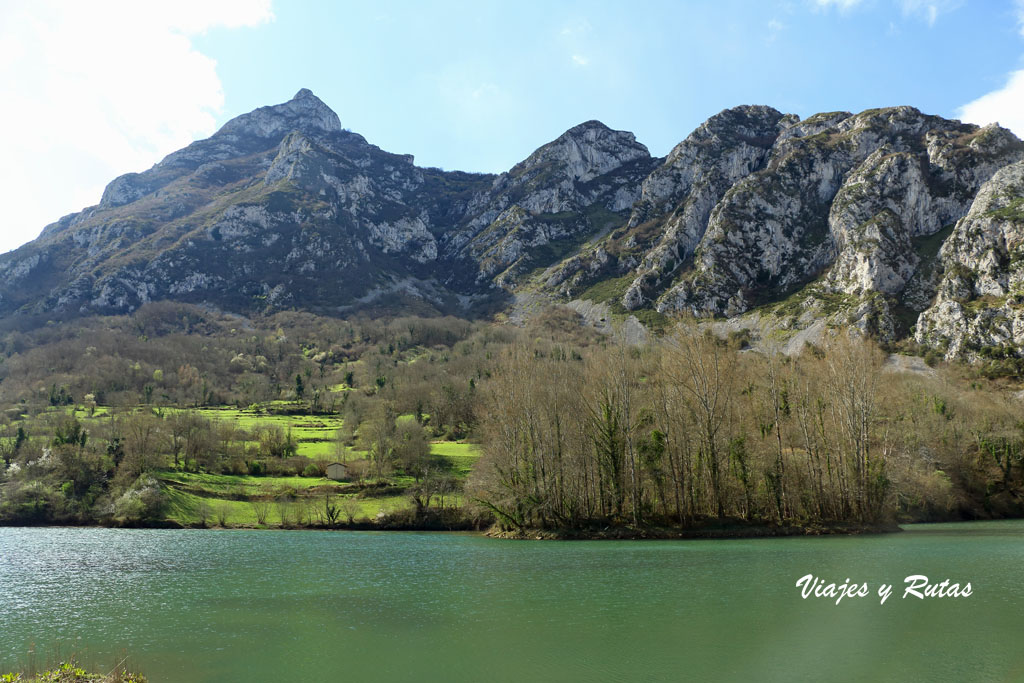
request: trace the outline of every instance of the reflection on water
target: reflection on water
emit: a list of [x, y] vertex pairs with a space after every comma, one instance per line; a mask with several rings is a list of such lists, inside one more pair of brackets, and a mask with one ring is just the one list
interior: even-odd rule
[[[698, 541], [511, 542], [465, 534], [71, 529], [0, 529], [0, 665], [13, 666], [34, 642], [38, 652], [83, 652], [104, 664], [125, 650], [153, 681], [335, 680], [416, 681], [855, 680], [1017, 680], [1024, 676], [1024, 654], [1018, 642], [1024, 621], [1019, 585], [1024, 558], [1024, 522], [1013, 521], [944, 525], [913, 525], [900, 534], [858, 537]], [[971, 598], [937, 600], [901, 599], [903, 578], [914, 573], [974, 585]], [[801, 598], [794, 582], [808, 572], [829, 581], [869, 582], [870, 597], [835, 601]], [[892, 597], [882, 606], [873, 592], [881, 582], [895, 585]]]

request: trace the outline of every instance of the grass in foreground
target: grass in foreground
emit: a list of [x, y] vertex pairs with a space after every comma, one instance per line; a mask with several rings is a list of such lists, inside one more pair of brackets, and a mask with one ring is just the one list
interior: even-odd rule
[[15, 672], [0, 674], [0, 683], [147, 683], [147, 679], [140, 674], [128, 672], [118, 667], [106, 674], [91, 673], [83, 669], [72, 660], [62, 663], [53, 669], [39, 673]]

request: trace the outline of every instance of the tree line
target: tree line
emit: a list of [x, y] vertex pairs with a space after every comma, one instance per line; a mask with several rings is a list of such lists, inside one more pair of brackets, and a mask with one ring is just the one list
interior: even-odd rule
[[[291, 312], [260, 319], [239, 319], [184, 305], [157, 302], [129, 316], [100, 317], [27, 329], [0, 329], [0, 518], [88, 523], [106, 515], [156, 519], [164, 493], [152, 474], [163, 469], [225, 474], [322, 476], [328, 460], [300, 457], [288, 430], [265, 425], [245, 431], [202, 415], [193, 408], [224, 404], [252, 408], [287, 402], [282, 409], [342, 417], [336, 460], [354, 449], [366, 457], [351, 469], [359, 479], [382, 481], [397, 473], [415, 480], [408, 493], [417, 510], [439, 500], [464, 500], [473, 519], [491, 516], [506, 528], [585, 528], [597, 525], [690, 527], [711, 520], [804, 525], [850, 522], [867, 525], [894, 519], [940, 519], [1021, 514], [1023, 428], [1019, 404], [1008, 387], [985, 379], [966, 366], [943, 366], [922, 374], [891, 372], [884, 354], [872, 342], [837, 334], [793, 357], [768, 349], [742, 351], [734, 338], [721, 340], [689, 320], [643, 346], [629, 346], [582, 326], [575, 312], [552, 307], [521, 327], [448, 318], [336, 319]], [[479, 442], [483, 453], [466, 490], [430, 456], [430, 440], [467, 438]], [[71, 410], [104, 413], [103, 420], [75, 420]]]
[[471, 496], [509, 529], [580, 528], [606, 524], [687, 528], [711, 520], [803, 525], [840, 522], [872, 525], [896, 519], [919, 520], [1021, 513], [1024, 430], [1018, 399], [971, 383], [892, 372], [876, 344], [840, 333], [792, 358], [774, 350], [741, 352], [692, 323], [682, 323], [669, 335], [642, 348], [612, 342], [570, 354], [564, 347], [519, 343], [506, 350], [481, 394], [479, 435], [484, 455], [471, 480]]

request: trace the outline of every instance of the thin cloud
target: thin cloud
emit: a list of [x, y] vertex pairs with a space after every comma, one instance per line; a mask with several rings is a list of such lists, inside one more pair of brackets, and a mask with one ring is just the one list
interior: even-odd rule
[[500, 94], [500, 90], [494, 83], [483, 83], [472, 91], [471, 97], [475, 100], [479, 100], [485, 98], [494, 96]]
[[[898, 7], [904, 17], [913, 17], [924, 21], [929, 27], [933, 26], [942, 15], [950, 13], [963, 5], [963, 0], [893, 0], [893, 4]], [[808, 0], [812, 8], [817, 11], [826, 11], [834, 8], [841, 14], [848, 14], [851, 10], [870, 4], [865, 0]], [[1024, 0], [1015, 0], [1019, 9], [1024, 7]], [[1024, 18], [1024, 9], [1020, 9], [1019, 14]]]
[[835, 8], [844, 13], [859, 5], [863, 4], [863, 0], [812, 0], [812, 6], [820, 10], [825, 10]]
[[952, 12], [963, 5], [962, 0], [900, 0], [901, 9], [904, 16], [914, 16], [925, 21], [929, 27], [934, 26], [940, 16]]
[[0, 13], [0, 81], [5, 84], [5, 101], [0, 113], [0, 126], [11, 133], [7, 142], [8, 159], [18, 159], [20, 163], [0, 166], [0, 183], [6, 208], [0, 251], [7, 251], [34, 237], [46, 223], [98, 201], [105, 183], [117, 175], [146, 169], [170, 152], [213, 132], [224, 98], [214, 60], [198, 51], [189, 38], [213, 28], [238, 29], [274, 20], [269, 0], [177, 0], [173, 3], [145, 3], [126, 0], [68, 3], [51, 0], [33, 0], [5, 4]]
[[585, 19], [575, 23], [564, 27], [560, 32], [561, 35], [566, 36], [571, 36], [585, 34], [591, 31], [592, 25]]
[[591, 35], [593, 27], [588, 20], [583, 19], [563, 27], [559, 33], [558, 41], [566, 56], [569, 64], [576, 68], [583, 68], [589, 66], [591, 62], [589, 54], [593, 52], [593, 39]]
[[515, 97], [494, 79], [494, 74], [473, 61], [449, 64], [438, 76], [437, 85], [438, 91], [450, 108], [450, 116], [462, 126], [482, 127], [489, 125], [502, 116], [514, 110]]

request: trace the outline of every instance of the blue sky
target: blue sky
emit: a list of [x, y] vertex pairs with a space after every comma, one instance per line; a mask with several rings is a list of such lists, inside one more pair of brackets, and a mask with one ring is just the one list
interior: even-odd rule
[[910, 104], [927, 112], [984, 123], [995, 119], [1024, 136], [1024, 5], [1020, 0], [961, 2], [954, 0], [719, 0], [712, 2], [355, 2], [243, 0], [184, 0], [146, 3], [118, 0], [72, 3], [59, 0], [0, 0], [0, 83], [6, 95], [0, 124], [15, 132], [0, 181], [6, 213], [0, 237], [0, 252], [30, 239], [59, 216], [97, 202], [104, 184], [120, 173], [144, 170], [174, 149], [209, 134], [233, 115], [290, 98], [299, 88], [309, 87], [339, 114], [343, 125], [389, 151], [414, 154], [420, 165], [499, 173], [575, 124], [592, 118], [631, 132], [656, 155], [664, 155], [700, 123], [725, 107], [760, 102], [804, 117], [819, 111]]

